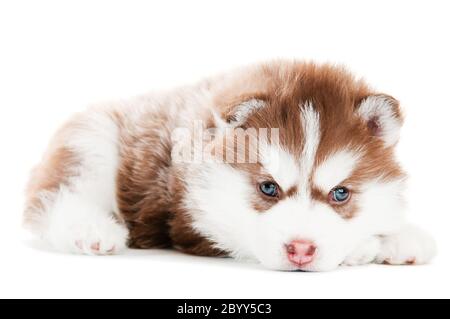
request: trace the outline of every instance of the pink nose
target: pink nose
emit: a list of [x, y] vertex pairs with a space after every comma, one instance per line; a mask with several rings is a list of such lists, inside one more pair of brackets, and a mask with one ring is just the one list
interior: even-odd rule
[[307, 264], [313, 261], [315, 252], [317, 247], [311, 242], [307, 240], [295, 240], [290, 243], [286, 245], [286, 248], [289, 261], [298, 266], [302, 266]]

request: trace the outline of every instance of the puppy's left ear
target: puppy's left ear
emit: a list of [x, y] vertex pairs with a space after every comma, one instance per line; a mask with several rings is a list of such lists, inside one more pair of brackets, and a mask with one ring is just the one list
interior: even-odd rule
[[242, 126], [247, 121], [248, 117], [255, 113], [260, 109], [266, 106], [266, 102], [264, 100], [252, 97], [252, 98], [241, 99], [240, 101], [230, 103], [230, 105], [226, 106], [221, 114], [213, 110], [213, 116], [214, 122], [216, 127], [220, 129], [230, 128], [234, 128]]
[[400, 130], [403, 123], [403, 118], [398, 101], [389, 95], [378, 94], [369, 96], [363, 99], [357, 108], [357, 114], [364, 120], [371, 135], [379, 138], [383, 140], [386, 146], [392, 146], [396, 144], [400, 135]]

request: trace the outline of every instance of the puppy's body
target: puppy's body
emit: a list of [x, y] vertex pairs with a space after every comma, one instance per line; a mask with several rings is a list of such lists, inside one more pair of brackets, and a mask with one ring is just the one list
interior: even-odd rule
[[[397, 101], [388, 96], [374, 93], [362, 81], [356, 81], [342, 69], [295, 62], [276, 62], [246, 68], [204, 81], [196, 85], [157, 95], [150, 95], [94, 108], [73, 118], [57, 133], [41, 163], [35, 170], [30, 181], [25, 219], [28, 226], [59, 250], [91, 254], [107, 254], [116, 252], [126, 246], [139, 248], [172, 247], [191, 254], [214, 256], [221, 255], [256, 259], [268, 267], [280, 269], [329, 270], [342, 263], [357, 264], [375, 261], [399, 264], [427, 262], [434, 253], [434, 242], [420, 231], [404, 223], [402, 198], [404, 174], [395, 160], [393, 151], [402, 121]], [[215, 130], [213, 138], [196, 140], [196, 127]], [[198, 153], [219, 155], [214, 161], [197, 160]], [[345, 202], [336, 201], [336, 190], [348, 192]], [[277, 128], [276, 135], [264, 136], [254, 133]], [[276, 187], [276, 195], [261, 192], [266, 187]], [[231, 147], [224, 146], [225, 139], [239, 142]], [[246, 139], [238, 141], [237, 132], [245, 131]], [[189, 160], [179, 160], [179, 152], [189, 155]], [[256, 153], [251, 147], [251, 137], [258, 145]], [[255, 161], [248, 161], [254, 151]], [[227, 161], [223, 152], [232, 155]], [[235, 160], [243, 154], [244, 161]]]

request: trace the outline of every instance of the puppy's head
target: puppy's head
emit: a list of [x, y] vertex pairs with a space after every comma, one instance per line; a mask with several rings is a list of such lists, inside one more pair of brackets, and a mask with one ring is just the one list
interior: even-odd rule
[[213, 116], [213, 125], [216, 129], [214, 138], [203, 145], [222, 160], [190, 165], [186, 178], [186, 205], [192, 213], [193, 227], [217, 246], [234, 256], [255, 258], [267, 267], [286, 270], [302, 269], [316, 271], [334, 269], [363, 240], [369, 236], [383, 233], [395, 226], [402, 203], [401, 194], [404, 175], [394, 158], [393, 147], [398, 140], [402, 119], [397, 100], [389, 96], [372, 92], [366, 85], [339, 68], [296, 63], [274, 63], [239, 72], [234, 76], [227, 77], [210, 90], [214, 91], [216, 112]]

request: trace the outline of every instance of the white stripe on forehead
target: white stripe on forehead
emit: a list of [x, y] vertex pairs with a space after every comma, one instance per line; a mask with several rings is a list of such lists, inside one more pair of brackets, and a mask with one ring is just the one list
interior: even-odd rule
[[339, 185], [341, 182], [349, 177], [353, 171], [360, 157], [358, 153], [353, 151], [345, 150], [341, 150], [329, 156], [319, 165], [315, 171], [313, 181], [316, 187], [325, 192], [329, 192], [333, 188]]
[[300, 160], [300, 193], [309, 194], [309, 180], [313, 169], [317, 151], [320, 140], [320, 123], [319, 114], [315, 111], [311, 102], [306, 102], [301, 109], [301, 123], [303, 131], [304, 146], [302, 152]]

